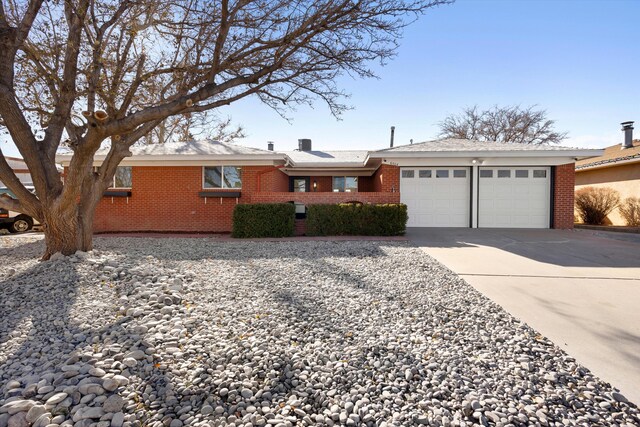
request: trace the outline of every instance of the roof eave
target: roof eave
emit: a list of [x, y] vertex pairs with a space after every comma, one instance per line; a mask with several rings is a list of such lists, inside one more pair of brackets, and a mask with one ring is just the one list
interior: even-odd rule
[[589, 164], [581, 166], [576, 165], [576, 172], [612, 167], [640, 162], [640, 157], [625, 160], [608, 162], [599, 164]]
[[365, 163], [358, 162], [358, 163], [341, 162], [307, 163], [298, 163], [292, 162], [290, 168], [302, 168], [306, 169], [315, 168], [361, 168], [365, 167]]
[[[286, 156], [280, 155], [246, 154], [220, 154], [210, 155], [191, 154], [187, 155], [135, 155], [126, 157], [125, 160], [132, 160], [138, 162], [145, 162], [178, 161], [193, 162], [194, 160], [213, 161], [240, 161], [245, 160], [258, 161], [262, 160], [267, 161], [284, 161]], [[72, 154], [56, 155], [56, 162], [69, 162], [73, 156]], [[94, 155], [94, 161], [104, 161], [107, 155]]]
[[581, 159], [598, 156], [603, 154], [604, 150], [598, 149], [585, 149], [583, 150], [533, 150], [511, 151], [490, 151], [486, 150], [480, 151], [417, 151], [377, 152], [371, 153], [371, 158], [386, 158], [429, 157], [440, 158], [444, 157], [453, 158], [476, 157], [569, 157], [577, 159]]

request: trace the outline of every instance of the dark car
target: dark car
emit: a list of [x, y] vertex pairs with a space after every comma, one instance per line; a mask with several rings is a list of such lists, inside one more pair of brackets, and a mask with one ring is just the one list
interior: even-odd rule
[[[15, 233], [27, 232], [32, 229], [34, 225], [39, 224], [35, 219], [25, 214], [0, 208], [0, 228], [7, 228], [10, 232]], [[6, 188], [0, 188], [0, 197], [5, 194], [9, 195], [10, 197], [15, 198], [15, 196], [11, 191]], [[30, 191], [34, 191], [32, 187], [26, 186]]]

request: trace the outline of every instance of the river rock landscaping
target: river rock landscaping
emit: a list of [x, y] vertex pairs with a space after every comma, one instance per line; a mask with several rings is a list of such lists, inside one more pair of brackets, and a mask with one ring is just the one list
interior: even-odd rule
[[417, 248], [406, 242], [219, 242], [214, 239], [97, 237], [94, 251], [38, 263], [44, 245], [38, 235], [0, 237], [0, 427], [57, 426], [99, 427], [266, 426], [270, 427], [324, 425], [411, 426], [533, 425], [552, 426], [639, 426], [638, 408], [543, 336], [510, 315]]

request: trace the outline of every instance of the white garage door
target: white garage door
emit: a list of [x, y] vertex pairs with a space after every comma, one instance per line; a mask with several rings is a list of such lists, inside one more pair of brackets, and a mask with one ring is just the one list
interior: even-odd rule
[[499, 228], [549, 228], [550, 220], [550, 169], [546, 167], [503, 167], [489, 168], [481, 167], [479, 171], [478, 220], [478, 227]]
[[413, 227], [469, 227], [470, 197], [470, 174], [468, 168], [449, 168], [445, 167], [433, 168], [402, 168], [400, 182], [401, 202], [407, 205], [409, 218], [406, 226]]

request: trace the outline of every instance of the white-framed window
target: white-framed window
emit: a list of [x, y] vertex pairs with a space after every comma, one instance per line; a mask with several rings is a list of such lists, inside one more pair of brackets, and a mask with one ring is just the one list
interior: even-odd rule
[[238, 189], [242, 188], [241, 170], [242, 168], [238, 166], [203, 166], [203, 183], [202, 185], [203, 189], [213, 189], [217, 188], [230, 189]]
[[[108, 188], [113, 189], [132, 189], [132, 166], [118, 166], [115, 173], [111, 183]], [[94, 167], [94, 171], [97, 172], [98, 171], [98, 167]]]
[[346, 176], [336, 177], [334, 176], [332, 180], [332, 187], [334, 192], [358, 192], [358, 177], [352, 177]]

